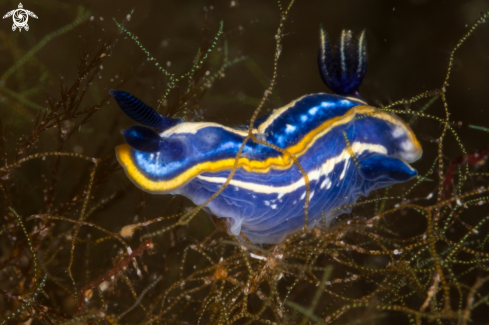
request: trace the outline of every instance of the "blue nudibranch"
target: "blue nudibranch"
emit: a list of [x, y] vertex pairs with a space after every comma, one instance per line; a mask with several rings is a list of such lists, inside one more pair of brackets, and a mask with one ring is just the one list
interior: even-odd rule
[[[306, 95], [272, 112], [255, 123], [253, 133], [295, 155], [308, 175], [310, 185], [309, 228], [321, 227], [323, 212], [329, 224], [334, 217], [349, 212], [348, 208], [334, 210], [355, 202], [361, 196], [367, 196], [373, 190], [409, 180], [418, 174], [409, 164], [421, 158], [422, 149], [411, 129], [396, 115], [375, 109], [360, 98], [359, 87], [368, 67], [364, 32], [358, 39], [353, 39], [350, 31], [343, 31], [333, 53], [327, 34], [321, 29], [320, 46], [318, 60], [320, 73], [324, 82], [335, 94], [321, 93]], [[117, 157], [131, 181], [142, 190], [157, 194], [167, 193], [184, 195], [198, 205], [204, 203], [225, 181], [235, 162], [235, 157], [248, 131], [242, 127], [233, 128], [214, 123], [192, 123], [162, 116], [129, 93], [112, 89], [111, 93], [122, 110], [131, 118], [144, 126], [133, 126], [123, 131], [127, 144], [116, 147]], [[289, 156], [251, 140], [246, 143], [235, 175], [223, 192], [206, 206], [215, 216], [226, 219], [230, 232], [239, 236], [241, 232], [254, 243], [279, 243], [289, 234], [302, 228], [304, 224], [305, 179]]]

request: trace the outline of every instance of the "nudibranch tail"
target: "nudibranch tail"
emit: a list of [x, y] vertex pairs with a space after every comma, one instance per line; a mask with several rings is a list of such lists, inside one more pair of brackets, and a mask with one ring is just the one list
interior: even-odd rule
[[321, 26], [320, 31], [320, 45], [318, 57], [318, 63], [321, 77], [324, 83], [336, 94], [343, 95], [360, 97], [359, 88], [367, 71], [368, 61], [366, 46], [365, 30], [362, 32], [357, 40], [353, 39], [351, 31], [343, 30], [333, 53], [330, 40], [327, 34]]
[[359, 173], [365, 180], [381, 182], [404, 182], [409, 180], [416, 176], [417, 176], [417, 171], [400, 159], [381, 154], [379, 154], [363, 160], [360, 163]]
[[110, 90], [109, 92], [114, 98], [119, 106], [124, 112], [128, 116], [135, 121], [143, 125], [161, 130], [161, 131], [165, 130], [182, 122], [182, 119], [174, 118], [164, 117], [159, 114], [153, 109], [131, 94], [120, 90]]

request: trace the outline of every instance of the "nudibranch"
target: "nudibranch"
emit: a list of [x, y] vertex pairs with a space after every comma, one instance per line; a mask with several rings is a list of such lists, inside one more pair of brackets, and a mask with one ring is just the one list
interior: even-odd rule
[[[412, 179], [418, 172], [408, 164], [421, 158], [422, 150], [412, 130], [397, 116], [368, 105], [360, 96], [359, 88], [367, 68], [366, 42], [364, 32], [355, 40], [350, 31], [343, 31], [333, 51], [327, 34], [321, 29], [320, 46], [318, 60], [320, 73], [324, 83], [336, 94], [318, 93], [303, 96], [257, 120], [251, 131], [258, 137], [293, 154], [308, 175], [310, 187], [309, 228], [321, 227], [325, 215], [327, 224], [338, 215], [351, 211], [343, 206], [355, 203], [360, 196], [368, 196], [371, 191]], [[125, 91], [111, 90], [111, 94], [124, 112], [134, 120], [145, 126], [132, 126], [122, 132], [127, 143], [116, 148], [117, 158], [132, 182], [146, 192], [157, 194], [180, 194], [201, 205], [216, 192], [226, 180], [234, 165], [236, 155], [248, 132], [247, 127], [230, 127], [208, 122], [185, 122], [180, 119], [164, 117], [135, 97]], [[225, 218], [229, 232], [238, 236], [242, 233], [254, 243], [278, 244], [289, 234], [303, 228], [305, 220], [304, 206], [306, 194], [305, 179], [289, 155], [250, 140], [245, 144], [235, 175], [224, 191], [207, 205], [207, 210], [219, 218]]]

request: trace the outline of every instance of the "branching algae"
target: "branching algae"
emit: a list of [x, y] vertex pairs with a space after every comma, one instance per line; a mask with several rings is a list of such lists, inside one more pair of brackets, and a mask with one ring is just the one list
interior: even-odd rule
[[[140, 190], [130, 220], [110, 209], [121, 205], [128, 206], [127, 194], [133, 186], [124, 182], [116, 157], [98, 149], [93, 155], [70, 151], [68, 143], [79, 129], [90, 125], [109, 100], [108, 96], [91, 105], [85, 95], [95, 86], [104, 61], [114, 56], [112, 44], [103, 44], [97, 52], [83, 52], [74, 84], [61, 87], [60, 95], [48, 97], [48, 109], [40, 111], [29, 133], [12, 142], [9, 123], [0, 122], [0, 170], [2, 223], [0, 227], [0, 296], [1, 324], [33, 323], [68, 324], [399, 324], [482, 324], [489, 309], [489, 232], [487, 170], [488, 146], [469, 152], [463, 144], [456, 125], [452, 124], [446, 95], [456, 51], [489, 14], [482, 15], [451, 52], [446, 76], [440, 88], [378, 108], [367, 107], [357, 91], [366, 67], [364, 36], [354, 42], [345, 31], [333, 54], [323, 32], [319, 60], [323, 81], [338, 95], [318, 94], [306, 96], [258, 120], [261, 109], [276, 86], [283, 37], [291, 4], [285, 8], [279, 3], [281, 18], [275, 39], [276, 50], [271, 83], [247, 127], [233, 129], [208, 123], [192, 125], [182, 121], [218, 74], [244, 58], [229, 59], [221, 28], [213, 42], [202, 44], [189, 71], [178, 77], [163, 68], [135, 37], [121, 25], [122, 35], [129, 35], [168, 79], [170, 87], [162, 93], [159, 103], [167, 102], [169, 117], [165, 118], [125, 92], [112, 92], [124, 111], [147, 127], [130, 127], [123, 132], [128, 143], [140, 153], [124, 145], [118, 151], [120, 161], [149, 166], [151, 155], [177, 156], [182, 166], [170, 166], [177, 174], [197, 164], [227, 160], [226, 170], [219, 171], [219, 181], [199, 184], [210, 192], [192, 194], [188, 187], [199, 177], [216, 177], [209, 170], [184, 179], [181, 187], [160, 192], [182, 191], [199, 205], [194, 209], [169, 215], [167, 206], [160, 217], [142, 218], [149, 197]], [[413, 121], [432, 121], [440, 127], [434, 130], [438, 151], [427, 170], [419, 168], [419, 175], [407, 164], [421, 155]], [[181, 235], [198, 220], [199, 228], [205, 218], [192, 218], [206, 206], [219, 217], [234, 218], [229, 234], [221, 229], [195, 237]], [[236, 209], [229, 208], [230, 203], [249, 194], [258, 196], [251, 207], [261, 207], [260, 219], [269, 215], [281, 221], [273, 226], [268, 219], [254, 229], [247, 218], [237, 221]], [[240, 185], [249, 182], [263, 186], [291, 182], [293, 176], [300, 186], [278, 198], [279, 194], [255, 193]], [[335, 126], [317, 138], [332, 146], [316, 148], [317, 141], [305, 151], [293, 150], [309, 133], [335, 118]], [[245, 179], [253, 160], [280, 159], [262, 177]], [[446, 145], [449, 136], [459, 144], [460, 157], [446, 158]], [[43, 152], [40, 144], [44, 135], [57, 139], [57, 151]], [[19, 101], [24, 93], [7, 82], [1, 93]], [[35, 211], [24, 208], [25, 202], [37, 202], [31, 191], [42, 191], [44, 197]], [[340, 189], [330, 203], [325, 191], [338, 184], [350, 196], [343, 200]], [[36, 163], [44, 169], [40, 182], [29, 173], [26, 166]], [[313, 173], [314, 169], [341, 155], [330, 167], [330, 174]], [[440, 101], [446, 114], [438, 117], [427, 112]], [[23, 172], [33, 180], [21, 191], [11, 184], [23, 182]], [[391, 184], [411, 179], [404, 194]], [[488, 132], [488, 125], [470, 125], [474, 132]], [[105, 221], [113, 215], [123, 222], [114, 227]], [[66, 169], [77, 172], [68, 179], [58, 177]], [[18, 68], [13, 67], [3, 81], [17, 75]], [[24, 99], [21, 103], [35, 110], [37, 104]], [[385, 189], [372, 192], [368, 198], [356, 200], [376, 187]], [[332, 218], [348, 211], [354, 212], [342, 220]], [[147, 191], [153, 184], [134, 181]], [[125, 149], [132, 156], [124, 160], [121, 155]], [[192, 137], [205, 130], [209, 137]], [[223, 145], [221, 157], [214, 156]], [[261, 127], [271, 132], [257, 132]]]

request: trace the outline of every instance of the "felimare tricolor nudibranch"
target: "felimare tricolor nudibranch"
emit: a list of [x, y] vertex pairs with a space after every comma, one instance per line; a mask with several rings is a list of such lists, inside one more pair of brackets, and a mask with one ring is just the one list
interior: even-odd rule
[[[318, 60], [320, 73], [324, 83], [336, 94], [318, 93], [303, 96], [259, 119], [254, 126], [254, 134], [295, 155], [308, 176], [310, 184], [309, 228], [321, 227], [323, 212], [328, 225], [334, 217], [351, 210], [337, 208], [354, 203], [361, 196], [368, 196], [371, 191], [411, 179], [418, 174], [409, 164], [421, 158], [422, 149], [411, 129], [396, 115], [376, 109], [361, 99], [358, 90], [367, 69], [366, 41], [363, 32], [358, 39], [352, 39], [351, 31], [343, 31], [333, 53], [327, 34], [322, 29]], [[236, 155], [248, 132], [246, 127], [234, 128], [207, 122], [185, 122], [179, 119], [164, 117], [129, 93], [112, 89], [111, 93], [122, 110], [131, 118], [144, 126], [133, 126], [123, 131], [127, 143], [116, 148], [117, 157], [131, 181], [142, 190], [157, 194], [181, 194], [200, 206], [217, 191], [226, 180], [235, 162]], [[226, 219], [230, 232], [239, 236], [241, 231], [254, 243], [279, 243], [289, 234], [304, 227], [305, 179], [290, 157], [268, 147], [249, 140], [245, 145], [236, 173], [224, 191], [206, 206], [217, 217]]]

